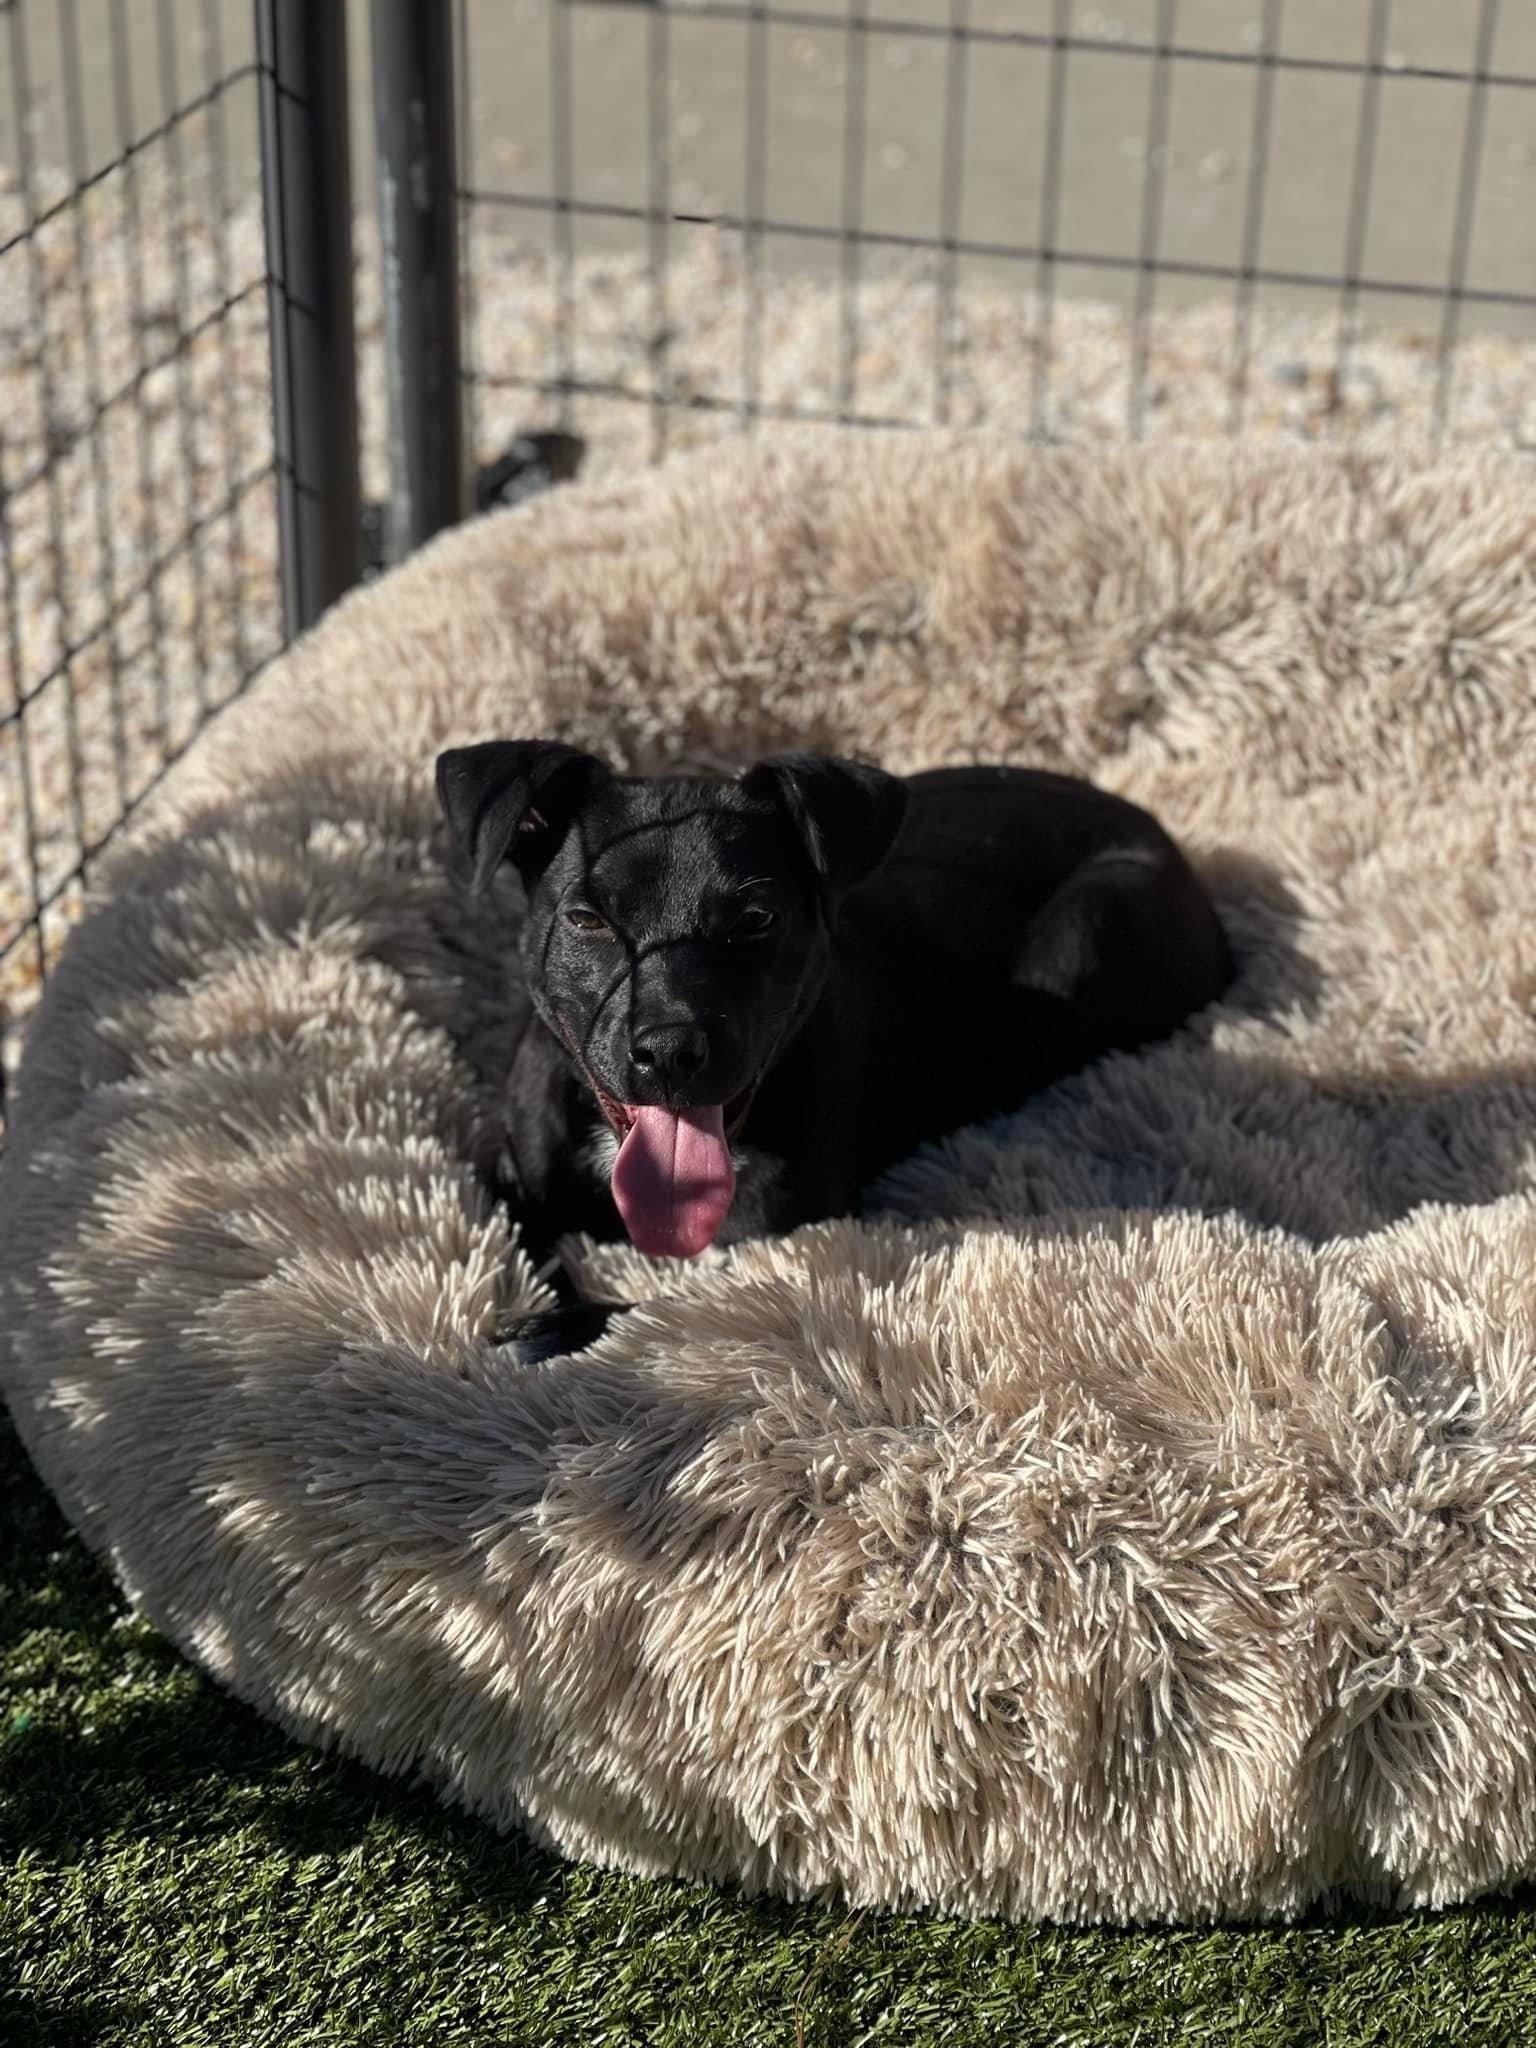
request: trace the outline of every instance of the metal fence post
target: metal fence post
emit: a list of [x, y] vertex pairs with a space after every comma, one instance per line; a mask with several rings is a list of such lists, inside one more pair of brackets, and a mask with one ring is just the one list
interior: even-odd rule
[[262, 170], [268, 263], [275, 450], [285, 626], [290, 639], [306, 629], [361, 575], [362, 556], [349, 151], [346, 12], [339, 0], [255, 0], [260, 80]]
[[371, 0], [373, 87], [391, 480], [386, 532], [386, 558], [397, 561], [442, 528], [457, 522], [466, 510], [461, 379], [454, 92], [453, 9], [443, 0]]

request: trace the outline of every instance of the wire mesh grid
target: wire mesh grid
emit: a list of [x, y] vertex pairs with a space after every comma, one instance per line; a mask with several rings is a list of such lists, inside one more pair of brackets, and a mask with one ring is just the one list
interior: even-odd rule
[[264, 247], [260, 212], [245, 171], [254, 135], [259, 68], [252, 40], [215, 0], [155, 0], [152, 9], [116, 0], [9, 0], [0, 18], [0, 482], [0, 1003], [9, 1054], [102, 848], [219, 709], [236, 695], [280, 645]]
[[[699, 439], [807, 419], [898, 428], [951, 425], [1047, 439], [1199, 432], [1536, 442], [1536, 10], [1487, 0], [1114, 0], [1117, 13], [1069, 0], [455, 0], [467, 410], [482, 459], [544, 419], [586, 437], [592, 469], [657, 458]], [[287, 258], [265, 239], [255, 170], [265, 65], [249, 0], [0, 0], [0, 778], [0, 1022], [24, 1019], [101, 848], [203, 727], [282, 645], [278, 491], [291, 469], [274, 445], [267, 297]], [[368, 229], [367, 6], [350, 0], [365, 469], [383, 480], [376, 267]]]
[[[1531, 439], [1529, 339], [1536, 333], [1535, 157], [1536, 19], [1497, 0], [1346, 0], [1327, 10], [1266, 0], [1122, 0], [1117, 13], [1059, 0], [513, 0], [507, 10], [459, 0], [466, 156], [461, 194], [480, 308], [466, 373], [483, 440], [543, 400], [566, 426], [592, 420], [623, 437], [616, 408], [642, 415], [647, 453], [761, 421], [824, 420], [892, 427], [987, 423], [1033, 437], [1254, 429], [1256, 398], [1306, 433], [1347, 433], [1382, 411], [1427, 437]], [[497, 166], [476, 161], [514, 41], [524, 98]], [[1379, 326], [1405, 336], [1388, 370], [1414, 386], [1381, 405], [1384, 370], [1368, 347]], [[1467, 323], [1509, 342], [1504, 358], [1463, 378]], [[1198, 420], [1177, 379], [1191, 340], [1221, 373], [1201, 386]], [[1257, 390], [1256, 352], [1271, 339], [1284, 371]]]

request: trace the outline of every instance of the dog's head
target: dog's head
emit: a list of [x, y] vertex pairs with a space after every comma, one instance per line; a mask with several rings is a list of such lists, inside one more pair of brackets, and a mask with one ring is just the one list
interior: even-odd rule
[[436, 763], [439, 798], [478, 891], [509, 861], [520, 875], [527, 900], [519, 947], [532, 1000], [583, 1076], [619, 1142], [611, 1188], [632, 1240], [643, 1250], [689, 1257], [711, 1242], [728, 1210], [735, 1183], [729, 1148], [773, 1059], [815, 1002], [826, 977], [838, 902], [886, 855], [906, 809], [904, 784], [875, 768], [819, 755], [782, 755], [762, 762], [734, 781], [616, 776], [595, 757], [549, 741], [510, 741], [451, 750]]

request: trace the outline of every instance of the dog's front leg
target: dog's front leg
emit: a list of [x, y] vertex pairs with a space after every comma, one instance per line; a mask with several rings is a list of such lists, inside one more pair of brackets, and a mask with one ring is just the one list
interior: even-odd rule
[[507, 1350], [518, 1364], [533, 1365], [582, 1351], [602, 1335], [615, 1315], [623, 1313], [628, 1304], [573, 1302], [549, 1310], [516, 1316], [497, 1328], [496, 1345]]
[[502, 1192], [519, 1227], [525, 1251], [559, 1298], [553, 1309], [506, 1317], [497, 1326], [494, 1342], [507, 1348], [520, 1363], [535, 1364], [584, 1349], [628, 1303], [582, 1301], [554, 1251], [561, 1236], [582, 1230], [599, 1237], [612, 1235], [615, 1219], [583, 1162], [594, 1119], [593, 1107], [547, 1027], [535, 1016], [529, 1020], [511, 1064], [505, 1096], [505, 1161]]

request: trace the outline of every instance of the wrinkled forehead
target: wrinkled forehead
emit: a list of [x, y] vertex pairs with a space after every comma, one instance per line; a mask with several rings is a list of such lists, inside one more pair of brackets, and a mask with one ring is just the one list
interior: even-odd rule
[[572, 888], [584, 883], [612, 915], [628, 920], [688, 917], [715, 899], [732, 895], [749, 883], [786, 878], [787, 833], [772, 807], [748, 801], [731, 785], [669, 781], [610, 785], [599, 801], [584, 807], [571, 836], [577, 856], [561, 879]]

